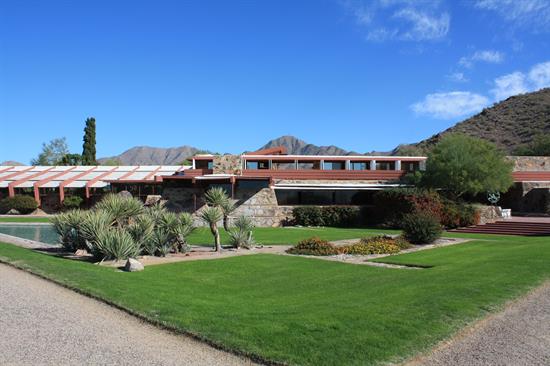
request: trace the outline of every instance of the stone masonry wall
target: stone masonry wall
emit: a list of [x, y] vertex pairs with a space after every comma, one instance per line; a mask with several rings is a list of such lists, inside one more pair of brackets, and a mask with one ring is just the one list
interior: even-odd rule
[[223, 155], [221, 156], [215, 156], [213, 160], [213, 174], [231, 174], [240, 175], [242, 172], [242, 163], [240, 155]]
[[550, 171], [550, 157], [538, 156], [509, 156], [508, 159], [514, 163], [513, 171]]

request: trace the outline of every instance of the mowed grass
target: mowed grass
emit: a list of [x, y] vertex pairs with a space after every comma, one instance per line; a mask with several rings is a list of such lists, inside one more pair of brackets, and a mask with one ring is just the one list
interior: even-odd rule
[[165, 322], [179, 329], [195, 333], [226, 347], [272, 360], [295, 364], [317, 365], [372, 364], [401, 360], [428, 349], [470, 322], [496, 310], [506, 301], [520, 295], [550, 277], [550, 243], [547, 238], [507, 237], [486, 236], [472, 242], [386, 258], [382, 261], [427, 266], [432, 268], [417, 270], [378, 268], [288, 256], [256, 255], [205, 261], [184, 262], [146, 267], [144, 272], [126, 273], [110, 268], [48, 256], [6, 244], [0, 244], [0, 259], [10, 262], [112, 302], [152, 319]]
[[17, 216], [7, 217], [3, 216], [5, 217], [0, 217], [0, 223], [46, 223], [50, 222], [50, 218], [46, 217], [42, 217], [22, 216]]
[[[369, 228], [345, 228], [323, 227], [284, 227], [272, 228], [260, 227], [253, 230], [254, 237], [257, 242], [264, 245], [278, 245], [296, 244], [301, 240], [315, 236], [331, 241], [336, 240], [360, 238], [368, 236], [399, 233], [399, 230], [392, 230]], [[196, 229], [188, 238], [189, 243], [195, 245], [213, 245], [213, 236], [208, 228], [201, 227]], [[226, 232], [220, 227], [220, 232], [222, 244], [229, 244], [229, 238]]]

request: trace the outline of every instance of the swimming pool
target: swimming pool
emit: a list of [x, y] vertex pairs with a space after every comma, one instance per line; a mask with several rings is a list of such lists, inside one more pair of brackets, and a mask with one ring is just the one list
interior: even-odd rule
[[0, 233], [41, 242], [48, 244], [59, 244], [59, 236], [51, 225], [38, 225], [28, 224], [22, 225], [4, 224], [0, 224]]

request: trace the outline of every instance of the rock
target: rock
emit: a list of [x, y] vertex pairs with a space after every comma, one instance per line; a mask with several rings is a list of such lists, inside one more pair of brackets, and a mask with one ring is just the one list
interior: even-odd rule
[[18, 210], [14, 209], [11, 209], [5, 214], [10, 215], [20, 215], [20, 212]]
[[117, 194], [126, 198], [131, 198], [133, 197], [131, 193], [128, 191], [124, 190], [120, 192]]
[[147, 195], [144, 205], [147, 206], [152, 206], [160, 202], [161, 202], [162, 195]]
[[124, 270], [128, 272], [135, 272], [144, 270], [144, 267], [142, 263], [135, 259], [131, 258], [129, 258], [126, 263]]
[[89, 253], [88, 254], [87, 250], [83, 249], [79, 249], [77, 250], [76, 250], [74, 254], [77, 256], [87, 256]]

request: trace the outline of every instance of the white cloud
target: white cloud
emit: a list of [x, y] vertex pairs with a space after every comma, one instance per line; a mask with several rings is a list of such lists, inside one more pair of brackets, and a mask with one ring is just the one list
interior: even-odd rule
[[401, 38], [405, 40], [414, 40], [418, 41], [423, 40], [434, 40], [444, 38], [448, 33], [450, 25], [450, 15], [445, 12], [439, 15], [434, 16], [421, 11], [416, 10], [412, 8], [406, 8], [398, 11], [394, 14], [394, 17], [404, 19], [410, 23], [410, 28], [401, 33]]
[[494, 81], [495, 87], [490, 91], [494, 96], [496, 100], [501, 100], [513, 95], [525, 93], [529, 90], [528, 89], [525, 83], [525, 75], [521, 72], [515, 72], [510, 74], [504, 75], [495, 79]]
[[467, 68], [471, 68], [476, 62], [481, 62], [497, 64], [503, 62], [504, 58], [504, 53], [494, 50], [480, 50], [471, 55], [466, 57], [466, 56], [462, 57], [459, 61], [459, 65]]
[[372, 41], [398, 40], [403, 41], [431, 41], [444, 39], [449, 32], [451, 17], [447, 12], [439, 10], [439, 1], [387, 0], [347, 0], [342, 3], [354, 17], [358, 25], [367, 29], [366, 39]]
[[489, 99], [485, 96], [465, 91], [452, 91], [452, 92], [428, 94], [423, 101], [415, 103], [411, 107], [414, 112], [418, 114], [427, 115], [437, 118], [446, 119], [456, 118], [478, 112], [489, 103]]
[[535, 89], [538, 89], [550, 86], [550, 62], [541, 63], [536, 65], [530, 70], [529, 75], [529, 80], [533, 85]]
[[510, 96], [529, 92], [538, 90], [546, 87], [550, 87], [550, 61], [537, 64], [532, 67], [527, 74], [523, 72], [518, 71], [499, 77], [494, 80], [494, 88], [490, 90], [497, 102]]
[[448, 75], [447, 76], [448, 79], [455, 82], [467, 82], [470, 80], [461, 72], [455, 72]]
[[518, 27], [530, 28], [535, 32], [540, 32], [550, 30], [550, 1], [546, 0], [477, 0], [475, 6], [480, 9], [495, 12], [505, 20]]

